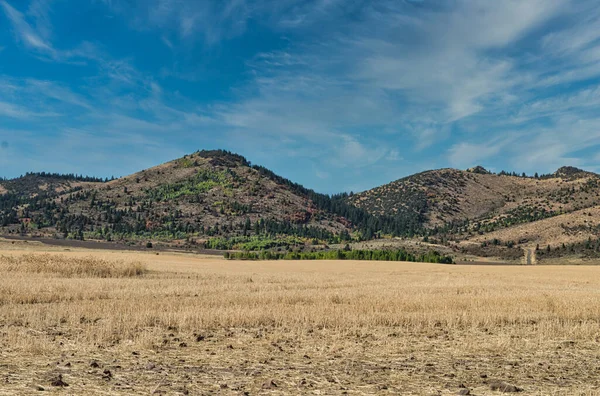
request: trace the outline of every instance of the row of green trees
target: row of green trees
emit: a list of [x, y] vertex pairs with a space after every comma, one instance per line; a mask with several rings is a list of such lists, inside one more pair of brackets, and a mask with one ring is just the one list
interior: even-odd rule
[[32, 176], [37, 177], [71, 181], [93, 182], [100, 183], [104, 183], [115, 179], [114, 176], [110, 178], [104, 178], [71, 173], [67, 174], [56, 173], [44, 172], [27, 172], [23, 177], [30, 177]]
[[293, 236], [268, 237], [258, 235], [260, 236], [255, 236], [223, 238], [211, 238], [204, 243], [204, 247], [208, 249], [225, 250], [237, 249], [247, 251], [258, 251], [281, 247], [298, 246], [304, 246], [305, 242], [300, 238]]
[[402, 249], [396, 250], [335, 250], [315, 252], [293, 252], [281, 253], [268, 251], [254, 252], [245, 251], [243, 252], [225, 252], [224, 257], [230, 260], [354, 260], [377, 261], [396, 261], [419, 262], [454, 264], [453, 257], [444, 255], [436, 251], [432, 251], [421, 254], [414, 254]]

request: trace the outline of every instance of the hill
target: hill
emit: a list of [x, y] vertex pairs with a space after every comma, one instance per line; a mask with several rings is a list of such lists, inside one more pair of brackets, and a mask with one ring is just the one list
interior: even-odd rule
[[466, 171], [447, 169], [428, 171], [404, 178], [383, 186], [348, 197], [348, 202], [375, 215], [403, 215], [407, 212], [412, 212], [420, 217], [424, 235], [429, 239], [448, 245], [450, 240], [470, 249], [476, 245], [475, 254], [486, 255], [482, 247], [502, 257], [520, 257], [524, 252], [507, 251], [498, 253], [499, 246], [528, 250], [540, 244], [544, 247], [584, 243], [597, 236], [600, 229], [594, 222], [600, 206], [600, 177], [596, 174], [572, 167], [564, 167], [551, 174], [535, 177], [518, 176], [514, 173], [493, 174], [482, 167], [475, 167]]
[[552, 174], [530, 177], [504, 172], [495, 174], [478, 165], [468, 170], [444, 169], [422, 172], [358, 194], [323, 195], [286, 179], [263, 167], [252, 164], [242, 156], [221, 150], [201, 151], [119, 179], [105, 180], [86, 176], [32, 173], [10, 180], [0, 180], [0, 234], [38, 236], [58, 239], [116, 241], [131, 245], [144, 246], [159, 243], [168, 247], [258, 250], [327, 249], [326, 245], [364, 247], [363, 241], [381, 240], [367, 246], [402, 247], [425, 253], [431, 249], [446, 252], [452, 251], [470, 256], [518, 260], [529, 255], [535, 260], [533, 249], [552, 247], [546, 257], [576, 252], [592, 245], [600, 250], [600, 243], [595, 243], [600, 227], [595, 221], [600, 212], [600, 176], [572, 167], [562, 167]]
[[375, 215], [393, 215], [408, 212], [417, 213], [422, 220], [421, 225], [429, 229], [447, 226], [454, 223], [479, 222], [479, 227], [494, 228], [544, 218], [585, 208], [600, 204], [600, 176], [572, 168], [562, 168], [554, 174], [536, 178], [490, 173], [480, 166], [467, 171], [452, 169], [444, 169], [429, 171], [410, 176], [371, 190], [356, 194], [348, 198], [348, 202]]
[[313, 244], [340, 243], [354, 238], [373, 237], [379, 230], [398, 235], [405, 232], [405, 224], [396, 219], [373, 216], [346, 203], [343, 195], [332, 197], [314, 192], [277, 175], [263, 167], [252, 165], [242, 156], [219, 150], [199, 152], [116, 180], [106, 181], [69, 175], [29, 174], [21, 178], [0, 182], [4, 192], [0, 197], [0, 224], [4, 233], [41, 235], [55, 238], [113, 240], [117, 239], [138, 243], [149, 240], [158, 240], [171, 243], [194, 245], [200, 243], [209, 248], [231, 248], [237, 246], [253, 249], [305, 244], [310, 239]]

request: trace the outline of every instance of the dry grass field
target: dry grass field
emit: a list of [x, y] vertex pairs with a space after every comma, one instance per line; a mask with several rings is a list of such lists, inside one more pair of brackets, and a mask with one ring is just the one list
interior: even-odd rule
[[[499, 380], [522, 389], [525, 395], [600, 395], [600, 267], [470, 266], [369, 262], [229, 262], [216, 258], [101, 251], [96, 252], [54, 251], [35, 245], [0, 245], [0, 394], [171, 395], [347, 394], [436, 395], [472, 394], [477, 395], [502, 394], [495, 384]], [[72, 264], [77, 270], [63, 269]]]

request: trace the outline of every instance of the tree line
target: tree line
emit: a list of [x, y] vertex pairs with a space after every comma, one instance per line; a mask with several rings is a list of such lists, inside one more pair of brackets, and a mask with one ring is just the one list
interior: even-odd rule
[[444, 255], [436, 251], [432, 251], [421, 254], [414, 254], [402, 249], [394, 250], [336, 250], [313, 252], [291, 252], [283, 253], [267, 251], [255, 252], [243, 251], [245, 252], [227, 252], [223, 254], [225, 258], [231, 260], [343, 260], [388, 261], [421, 262], [433, 263], [454, 264], [453, 257]]

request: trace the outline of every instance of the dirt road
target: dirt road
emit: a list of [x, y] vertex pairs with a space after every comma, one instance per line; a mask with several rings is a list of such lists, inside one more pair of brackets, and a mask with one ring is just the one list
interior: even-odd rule
[[524, 249], [525, 254], [524, 257], [524, 264], [529, 265], [533, 265], [537, 264], [537, 260], [535, 248], [533, 248], [529, 247]]

